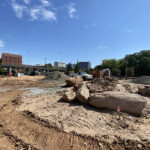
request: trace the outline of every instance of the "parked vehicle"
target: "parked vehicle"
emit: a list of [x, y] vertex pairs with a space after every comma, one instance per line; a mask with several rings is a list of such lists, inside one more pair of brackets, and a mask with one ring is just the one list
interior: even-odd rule
[[89, 80], [93, 78], [93, 76], [89, 74], [88, 74], [85, 72], [79, 71], [81, 72], [75, 73], [70, 75], [71, 77], [80, 76], [84, 79], [82, 80]]

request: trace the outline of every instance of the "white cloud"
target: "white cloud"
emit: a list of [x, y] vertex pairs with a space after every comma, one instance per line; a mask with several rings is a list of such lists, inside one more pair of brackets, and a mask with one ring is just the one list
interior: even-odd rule
[[30, 9], [30, 12], [29, 13], [32, 21], [37, 20], [46, 20], [44, 21], [48, 20], [46, 21], [52, 20], [56, 21], [57, 19], [56, 18], [56, 14], [52, 11], [48, 9], [46, 9], [43, 7], [37, 7]]
[[104, 46], [98, 46], [98, 49], [106, 49], [108, 47]]
[[125, 31], [123, 32], [134, 33], [140, 33], [140, 31], [138, 30], [127, 28], [123, 30]]
[[[28, 20], [35, 21], [57, 21], [57, 19], [56, 15], [57, 9], [52, 5], [51, 1], [47, 0], [34, 0], [35, 3], [30, 3], [34, 1], [30, 0], [10, 0], [12, 8], [15, 13], [16, 17], [21, 18], [25, 17], [27, 18], [28, 16]], [[77, 6], [72, 2], [67, 5], [62, 6], [66, 9], [67, 7], [68, 14], [71, 19], [77, 19], [79, 18], [76, 13], [77, 11], [75, 7]], [[91, 26], [96, 26], [96, 24], [92, 24]]]
[[0, 48], [3, 48], [4, 47], [4, 43], [1, 39], [0, 41]]
[[12, 1], [12, 7], [15, 13], [18, 18], [22, 18], [24, 13], [27, 9], [26, 6], [22, 5], [21, 5], [15, 2], [17, 1], [13, 0]]
[[31, 9], [30, 10], [30, 15], [32, 20], [37, 20], [39, 16], [40, 12], [40, 9], [38, 8], [33, 8]]
[[50, 6], [50, 2], [47, 0], [40, 0], [43, 5], [46, 6]]
[[55, 20], [56, 22], [56, 17], [55, 13], [49, 10], [43, 9], [42, 14], [43, 21], [44, 20]]
[[25, 2], [23, 3], [29, 4], [31, 0], [22, 0]]
[[[43, 4], [35, 5], [20, 5], [20, 4], [15, 1], [17, 0], [11, 0], [12, 7], [15, 13], [18, 18], [22, 18], [25, 14], [31, 18], [29, 19], [33, 21], [38, 20], [50, 21], [51, 20], [56, 21], [57, 19], [56, 20], [56, 15], [54, 11], [53, 12], [54, 8], [52, 8], [52, 6], [48, 0], [41, 0], [39, 1]], [[26, 4], [30, 4], [28, 3], [32, 0], [23, 0]]]
[[71, 4], [67, 5], [68, 10], [68, 14], [70, 18], [76, 18], [78, 17], [74, 14], [76, 13], [75, 4], [73, 3], [69, 3]]

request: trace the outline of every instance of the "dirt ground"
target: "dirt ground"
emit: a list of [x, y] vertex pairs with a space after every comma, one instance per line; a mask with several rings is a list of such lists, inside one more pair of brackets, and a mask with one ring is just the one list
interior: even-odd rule
[[[144, 149], [150, 150], [150, 117], [149, 113], [150, 107], [149, 101], [147, 107], [145, 110], [146, 115], [141, 117], [131, 115], [123, 113], [121, 115], [121, 120], [119, 120], [116, 112], [109, 111], [97, 109], [92, 107], [88, 105], [81, 105], [80, 103], [76, 102], [70, 104], [66, 103], [61, 100], [62, 92], [66, 88], [56, 88], [56, 84], [46, 81], [41, 80], [45, 77], [39, 76], [35, 77], [21, 77], [17, 78], [13, 77], [5, 78], [0, 78], [0, 150], [8, 150], [23, 149], [28, 150], [32, 149], [47, 150], [86, 150], [88, 149], [93, 150], [104, 149], [121, 150], [125, 149], [132, 150], [141, 149], [146, 150]], [[26, 88], [32, 88], [35, 90], [28, 89]], [[42, 89], [41, 92], [38, 88]]]
[[47, 87], [54, 86], [54, 82], [53, 84], [50, 82], [48, 82], [42, 79], [46, 78], [43, 76], [22, 76], [20, 77], [8, 77], [0, 78], [0, 90], [3, 89], [17, 90], [18, 88], [22, 88], [37, 87]]

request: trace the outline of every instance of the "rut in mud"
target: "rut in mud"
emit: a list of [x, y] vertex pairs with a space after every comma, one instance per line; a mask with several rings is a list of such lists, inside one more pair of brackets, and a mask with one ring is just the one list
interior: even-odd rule
[[[99, 149], [99, 143], [96, 141], [91, 140], [93, 139], [88, 139], [75, 135], [66, 133], [57, 129], [57, 128], [51, 126], [47, 124], [47, 123], [36, 118], [32, 115], [28, 113], [20, 113], [15, 111], [15, 107], [17, 107], [18, 103], [17, 101], [17, 105], [15, 99], [18, 99], [18, 95], [22, 95], [24, 91], [14, 91], [10, 92], [0, 93], [0, 98], [1, 96], [0, 103], [1, 110], [0, 113], [0, 120], [1, 124], [0, 129], [0, 137], [5, 138], [5, 142], [3, 143], [3, 147], [1, 146], [0, 148], [5, 149], [22, 149], [20, 148], [27, 149], [42, 149], [46, 150], [51, 149], [81, 149]], [[10, 148], [8, 148], [8, 145], [10, 145]]]

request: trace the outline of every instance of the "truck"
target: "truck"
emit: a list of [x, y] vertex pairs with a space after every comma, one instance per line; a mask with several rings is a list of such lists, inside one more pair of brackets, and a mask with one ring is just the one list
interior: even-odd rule
[[92, 79], [94, 77], [92, 75], [85, 73], [87, 72], [79, 71], [80, 72], [76, 73], [70, 75], [71, 77], [80, 76], [82, 77], [84, 81]]

